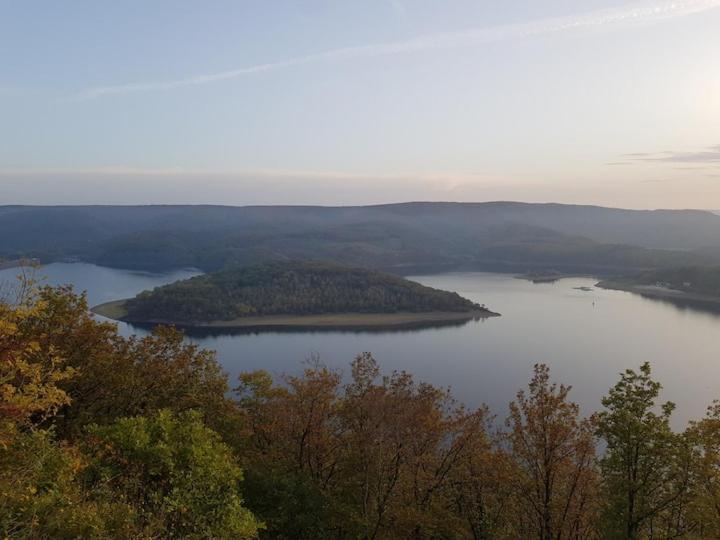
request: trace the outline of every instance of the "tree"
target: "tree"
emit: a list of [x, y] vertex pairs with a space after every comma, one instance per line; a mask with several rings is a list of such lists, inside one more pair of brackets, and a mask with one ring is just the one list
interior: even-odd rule
[[248, 506], [268, 523], [268, 538], [316, 538], [320, 537], [357, 538], [357, 519], [350, 507], [351, 494], [344, 491], [347, 473], [341, 467], [344, 457], [343, 429], [338, 416], [341, 399], [341, 375], [322, 365], [317, 358], [308, 361], [301, 376], [283, 376], [278, 385], [268, 373], [261, 371], [240, 374], [240, 384], [236, 390], [239, 397], [238, 404], [245, 416], [248, 431], [241, 436], [247, 441], [242, 447], [247, 470], [247, 487], [246, 494]]
[[362, 518], [364, 538], [401, 537], [405, 538], [454, 537], [466, 535], [467, 522], [456, 510], [453, 483], [471, 453], [484, 451], [486, 409], [469, 412], [455, 404], [449, 391], [423, 383], [416, 383], [411, 375], [405, 372], [394, 372], [387, 376], [380, 376], [379, 366], [371, 355], [365, 354], [356, 358], [352, 365], [352, 382], [345, 387], [345, 399], [340, 413], [345, 434], [348, 474], [352, 492], [360, 494], [357, 504]]
[[529, 384], [529, 392], [520, 391], [510, 407], [510, 415], [507, 421], [511, 456], [517, 466], [514, 482], [519, 503], [519, 511], [516, 534], [520, 537], [535, 537], [541, 540], [588, 538], [592, 530], [595, 511], [597, 478], [595, 463], [594, 418], [580, 419], [578, 405], [568, 400], [570, 387], [551, 383], [548, 366], [537, 364], [534, 369], [534, 375]]
[[[620, 380], [601, 401], [605, 409], [600, 413], [597, 432], [606, 442], [607, 448], [601, 462], [603, 478], [603, 498], [605, 535], [609, 538], [638, 539], [663, 527], [663, 523], [673, 522], [674, 535], [682, 531], [683, 523], [678, 518], [689, 483], [689, 453], [683, 437], [672, 432], [669, 422], [674, 406], [672, 402], [662, 403], [657, 414], [654, 410], [662, 385], [652, 379], [650, 364], [645, 362], [638, 372], [630, 369], [621, 374]], [[667, 520], [667, 513], [673, 514], [677, 519]]]
[[720, 537], [720, 402], [716, 401], [708, 409], [706, 416], [701, 420], [692, 422], [686, 431], [686, 437], [693, 450], [692, 479], [689, 509], [690, 520], [694, 525], [698, 535], [702, 537]]
[[0, 534], [3, 538], [24, 539], [49, 538], [58, 539], [95, 538], [99, 539], [116, 538], [137, 538], [139, 531], [135, 523], [135, 510], [119, 497], [88, 489], [82, 475], [88, 463], [88, 458], [76, 447], [58, 444], [49, 432], [42, 430], [18, 433], [10, 445], [0, 449]]
[[19, 428], [29, 428], [53, 417], [60, 408], [70, 403], [71, 399], [67, 392], [62, 388], [62, 384], [76, 375], [76, 371], [68, 362], [66, 355], [48, 339], [48, 331], [37, 328], [36, 321], [52, 317], [53, 306], [43, 298], [30, 279], [21, 279], [16, 296], [0, 301], [0, 448], [9, 445]]
[[221, 441], [219, 436], [203, 424], [199, 413], [191, 411], [175, 415], [168, 411], [160, 411], [150, 417], [123, 418], [111, 425], [91, 427], [87, 451], [94, 459], [85, 474], [96, 492], [109, 492], [109, 496], [128, 502], [137, 514], [137, 521], [144, 535], [152, 537], [215, 538], [255, 538], [262, 526], [244, 506], [240, 493], [242, 473], [229, 448]]
[[164, 408], [180, 411], [194, 409], [202, 411], [206, 422], [219, 431], [230, 434], [236, 429], [237, 411], [227, 394], [228, 382], [213, 352], [185, 342], [182, 333], [172, 328], [158, 326], [150, 336], [125, 338], [119, 335], [115, 324], [98, 322], [89, 312], [85, 296], [75, 294], [71, 287], [37, 287], [30, 282], [22, 284], [18, 301], [0, 303], [0, 395], [0, 418], [23, 418], [48, 426], [50, 418], [64, 437], [71, 439], [82, 435], [84, 427], [92, 423], [109, 423], [120, 417], [147, 414]]
[[[462, 475], [476, 465], [492, 462], [482, 458], [491, 445], [485, 433], [487, 414], [485, 410], [469, 411], [455, 405], [448, 391], [415, 381], [408, 373], [398, 371], [383, 377], [374, 358], [366, 353], [354, 359], [350, 383], [341, 386], [341, 376], [314, 361], [299, 377], [284, 377], [281, 385], [274, 385], [270, 375], [260, 372], [241, 375], [240, 402], [252, 431], [252, 445], [245, 454], [249, 462], [251, 487], [247, 494], [249, 507], [271, 522], [272, 537], [393, 538], [441, 538], [468, 537], [475, 520], [466, 502], [471, 490]], [[305, 515], [278, 515], [276, 508], [302, 510]], [[296, 501], [302, 493], [306, 503]], [[490, 471], [477, 471], [481, 478]], [[318, 501], [309, 509], [307, 501]]]

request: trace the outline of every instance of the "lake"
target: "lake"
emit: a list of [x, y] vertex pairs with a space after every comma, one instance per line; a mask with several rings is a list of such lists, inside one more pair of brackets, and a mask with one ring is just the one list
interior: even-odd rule
[[[554, 283], [536, 284], [502, 274], [478, 273], [453, 273], [410, 277], [416, 282], [456, 292], [501, 313], [502, 317], [470, 322], [462, 326], [391, 332], [292, 331], [188, 337], [194, 342], [217, 351], [219, 360], [234, 381], [240, 371], [262, 369], [275, 373], [300, 371], [303, 360], [316, 354], [327, 365], [348, 370], [350, 360], [361, 351], [372, 351], [384, 371], [407, 370], [420, 380], [451, 387], [457, 399], [473, 407], [485, 402], [500, 417], [505, 417], [508, 403], [529, 380], [534, 362], [547, 363], [555, 380], [574, 386], [570, 396], [588, 413], [600, 407], [600, 399], [626, 367], [637, 368], [643, 361], [651, 361], [655, 377], [664, 384], [663, 398], [677, 402], [674, 426], [681, 429], [689, 419], [701, 417], [712, 400], [720, 397], [720, 315], [641, 297], [630, 293], [595, 289], [592, 278], [565, 278]], [[55, 263], [37, 270], [51, 284], [73, 284], [78, 291], [86, 291], [91, 305], [134, 295], [143, 290], [197, 274], [190, 269], [161, 274], [120, 270], [79, 263]], [[120, 323], [119, 328], [122, 334], [146, 334], [144, 330]], [[10, 280], [18, 273], [17, 269], [0, 270], [0, 280]], [[589, 292], [577, 287], [593, 287]]]

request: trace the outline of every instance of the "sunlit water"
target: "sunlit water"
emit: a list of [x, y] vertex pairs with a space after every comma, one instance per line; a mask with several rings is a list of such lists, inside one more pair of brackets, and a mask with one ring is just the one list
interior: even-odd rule
[[[663, 398], [677, 402], [674, 427], [682, 427], [688, 419], [701, 417], [712, 400], [720, 397], [720, 316], [630, 294], [594, 288], [595, 279], [570, 277], [551, 284], [535, 284], [506, 275], [482, 273], [454, 273], [410, 278], [423, 284], [456, 292], [501, 313], [502, 317], [469, 323], [463, 326], [400, 332], [272, 332], [257, 334], [205, 336], [188, 338], [216, 351], [222, 364], [234, 380], [240, 371], [263, 368], [275, 373], [300, 371], [304, 359], [317, 354], [324, 363], [346, 370], [353, 356], [364, 351], [372, 352], [386, 372], [394, 369], [411, 371], [417, 379], [452, 388], [454, 396], [471, 407], [485, 402], [501, 417], [518, 389], [526, 384], [536, 361], [549, 364], [554, 380], [573, 385], [571, 395], [587, 413], [600, 407], [600, 399], [617, 379], [619, 371], [651, 361], [655, 377], [664, 384]], [[142, 290], [196, 274], [191, 270], [154, 274], [105, 268], [86, 264], [52, 264], [39, 269], [50, 284], [69, 283], [87, 292], [90, 305], [134, 295]], [[122, 334], [145, 333], [142, 329], [120, 324]], [[13, 278], [18, 269], [0, 270], [0, 280]], [[590, 292], [575, 289], [583, 286], [594, 287]]]

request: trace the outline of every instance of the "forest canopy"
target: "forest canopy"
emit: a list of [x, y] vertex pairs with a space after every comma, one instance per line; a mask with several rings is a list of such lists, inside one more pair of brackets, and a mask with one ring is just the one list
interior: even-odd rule
[[127, 314], [123, 319], [131, 321], [168, 322], [187, 324], [214, 321], [226, 321], [246, 317], [277, 315], [337, 314], [341, 313], [454, 312], [486, 311], [483, 307], [454, 293], [431, 288], [393, 275], [362, 268], [352, 268], [329, 263], [311, 262], [286, 262], [265, 264], [225, 270], [184, 280], [144, 292], [124, 303]]

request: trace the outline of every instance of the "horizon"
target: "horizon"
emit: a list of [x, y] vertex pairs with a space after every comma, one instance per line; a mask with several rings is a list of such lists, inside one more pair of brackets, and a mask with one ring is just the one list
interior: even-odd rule
[[67, 6], [38, 1], [4, 6], [0, 27], [0, 50], [7, 51], [0, 83], [0, 202], [8, 204], [107, 204], [364, 205], [416, 200], [551, 202], [635, 209], [720, 209], [720, 67], [714, 55], [720, 45], [720, 0], [590, 0], [581, 6], [562, 0], [512, 0], [499, 6], [454, 0], [438, 5], [428, 1], [382, 0], [338, 4], [324, 0], [273, 3], [216, 1], [210, 5], [190, 0], [171, 4], [132, 1], [116, 7], [84, 1]]
[[510, 204], [544, 206], [560, 206], [641, 212], [703, 212], [720, 215], [720, 209], [704, 208], [637, 208], [576, 203], [562, 203], [550, 201], [540, 202], [532, 202], [516, 200], [457, 201], [449, 200], [407, 200], [395, 202], [363, 204], [232, 204], [210, 203], [161, 203], [127, 204], [117, 203], [71, 204], [0, 204], [0, 208], [9, 207], [63, 208], [86, 207], [206, 207], [229, 208], [369, 208], [373, 207], [428, 204], [451, 205], [473, 205]]

